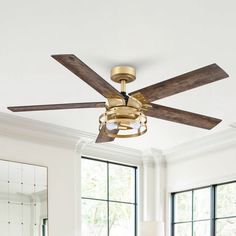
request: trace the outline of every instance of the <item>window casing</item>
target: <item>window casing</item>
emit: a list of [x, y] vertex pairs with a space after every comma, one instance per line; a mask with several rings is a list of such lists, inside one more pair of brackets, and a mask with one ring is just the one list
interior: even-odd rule
[[136, 236], [137, 234], [137, 167], [108, 161], [84, 157], [82, 157], [81, 171], [82, 173], [82, 234], [85, 236], [95, 235], [93, 236], [112, 236], [125, 235]]
[[171, 195], [171, 235], [174, 236], [236, 236], [236, 181], [233, 182], [225, 183], [194, 189], [173, 193]]

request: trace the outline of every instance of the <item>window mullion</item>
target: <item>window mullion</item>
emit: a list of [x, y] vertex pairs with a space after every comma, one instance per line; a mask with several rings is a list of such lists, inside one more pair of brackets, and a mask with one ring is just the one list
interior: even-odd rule
[[109, 202], [110, 197], [109, 196], [109, 164], [107, 161], [107, 235], [109, 236], [110, 232], [109, 233], [110, 220], [109, 222], [110, 217], [109, 206], [110, 205]]
[[172, 194], [171, 197], [171, 235], [174, 236], [175, 234], [175, 229], [174, 224], [175, 218], [174, 220], [175, 210], [174, 212], [175, 208], [175, 194]]
[[135, 199], [134, 200], [135, 205], [134, 206], [134, 212], [135, 210], [134, 217], [134, 223], [135, 227], [134, 232], [135, 232], [135, 236], [137, 235], [137, 214], [138, 216], [137, 211], [137, 170], [135, 167], [134, 172], [134, 179], [135, 183], [134, 192], [135, 190], [134, 195]]
[[[235, 183], [236, 183], [236, 181], [230, 181], [232, 182], [227, 182], [219, 184], [215, 184], [208, 186], [187, 190], [171, 193], [171, 226], [170, 224], [171, 230], [171, 236], [175, 236], [175, 226], [176, 224], [191, 223], [191, 231], [192, 229], [191, 236], [195, 235], [194, 234], [194, 227], [195, 222], [208, 221], [210, 225], [210, 236], [215, 236], [217, 233], [217, 220], [232, 218], [236, 219], [236, 215], [232, 216], [217, 217], [218, 213], [217, 212], [217, 203], [218, 201], [220, 205], [220, 201], [222, 197], [221, 195], [220, 197], [218, 191], [220, 191], [219, 186]], [[203, 189], [206, 188], [210, 189], [210, 215], [209, 219], [195, 220], [194, 217], [194, 206], [196, 193], [195, 191], [199, 189]], [[176, 200], [176, 194], [186, 193], [184, 192], [190, 192], [192, 193], [191, 200], [192, 202], [190, 220], [187, 222], [175, 222], [174, 215]], [[224, 192], [223, 190], [223, 197], [228, 194], [233, 194], [228, 190]], [[222, 207], [218, 209], [224, 210], [225, 209], [220, 209], [224, 207], [224, 203], [221, 202]], [[232, 205], [233, 203], [232, 196], [230, 195], [231, 196], [230, 201]], [[221, 228], [219, 227], [222, 231], [222, 226]], [[191, 197], [189, 196], [188, 200]], [[185, 229], [181, 229], [182, 231]]]
[[192, 190], [192, 236], [194, 235], [194, 231], [193, 233], [194, 229], [194, 225], [193, 224], [194, 224], [193, 219], [194, 221], [194, 191]]
[[211, 236], [215, 236], [216, 230], [216, 220], [215, 222], [216, 218], [216, 185], [213, 185], [211, 188], [211, 204], [210, 202], [211, 206]]
[[[137, 226], [138, 222], [137, 213], [138, 213], [137, 204], [138, 199], [137, 192], [137, 167], [129, 165], [118, 163], [108, 161], [104, 160], [100, 160], [93, 158], [86, 157], [82, 157], [82, 159], [90, 160], [91, 161], [102, 162], [108, 166], [104, 167], [104, 172], [106, 169], [106, 174], [105, 172], [106, 178], [106, 189], [107, 193], [106, 193], [104, 198], [95, 198], [85, 197], [81, 196], [81, 199], [98, 201], [105, 202], [107, 203], [106, 207], [107, 221], [106, 219], [107, 225], [107, 231], [106, 235], [109, 236], [110, 234], [111, 219], [110, 214], [112, 214], [110, 207], [112, 203], [124, 204], [128, 204], [131, 207], [133, 207], [134, 215], [135, 220], [131, 223], [134, 224], [134, 236], [137, 236]], [[134, 197], [134, 201], [130, 202], [111, 200], [110, 197], [111, 193], [110, 192], [110, 169], [111, 165], [123, 166], [127, 168], [133, 168], [134, 170]]]

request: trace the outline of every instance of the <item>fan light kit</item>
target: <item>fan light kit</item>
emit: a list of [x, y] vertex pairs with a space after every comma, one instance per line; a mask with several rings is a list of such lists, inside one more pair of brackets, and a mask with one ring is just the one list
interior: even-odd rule
[[139, 136], [147, 132], [147, 116], [166, 120], [196, 127], [207, 129], [211, 129], [222, 121], [219, 119], [190, 112], [181, 110], [152, 103], [153, 101], [195, 88], [222, 79], [227, 78], [228, 74], [217, 65], [212, 64], [190, 72], [155, 84], [127, 94], [126, 91], [126, 84], [136, 80], [136, 73], [135, 68], [128, 66], [117, 66], [112, 68], [111, 73], [111, 80], [121, 85], [121, 93], [117, 90], [73, 54], [64, 54], [60, 55], [53, 55], [52, 57], [105, 97], [108, 101], [104, 102], [70, 103], [64, 104], [35, 105], [7, 107], [14, 112], [67, 109], [88, 108], [105, 108], [106, 110], [99, 118], [99, 134], [95, 143], [108, 142], [112, 141], [116, 138], [127, 138]]
[[[124, 99], [114, 98], [108, 99], [106, 108], [106, 112], [101, 115], [99, 119], [100, 124], [99, 129], [100, 131], [106, 125], [106, 132], [109, 137], [116, 138], [127, 138], [139, 136], [147, 132], [147, 119], [142, 110], [142, 103], [138, 100], [134, 98], [130, 97], [130, 99], [126, 94], [126, 83], [133, 82], [136, 78], [136, 73], [134, 67], [122, 66], [118, 66], [111, 69], [111, 78], [113, 81], [121, 84], [121, 93], [124, 97]], [[119, 130], [119, 132], [114, 132], [114, 130]]]

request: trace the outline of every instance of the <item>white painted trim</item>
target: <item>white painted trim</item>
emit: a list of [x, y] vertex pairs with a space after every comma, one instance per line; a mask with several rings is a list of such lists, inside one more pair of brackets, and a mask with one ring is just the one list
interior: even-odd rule
[[81, 138], [77, 143], [75, 148], [74, 165], [74, 179], [75, 197], [75, 201], [74, 203], [76, 211], [75, 210], [75, 215], [74, 219], [75, 223], [75, 236], [81, 236], [81, 193], [81, 159], [82, 153], [84, 149], [88, 142], [86, 139]]
[[236, 180], [236, 171], [234, 174], [217, 177], [212, 178], [208, 178], [204, 180], [198, 182], [194, 182], [190, 184], [186, 185], [179, 186], [176, 188], [169, 188], [167, 189], [167, 193], [170, 194], [174, 192], [184, 191], [186, 190], [193, 189], [201, 187], [209, 186], [211, 185], [224, 183], [234, 181]]
[[[149, 180], [152, 187], [155, 186], [159, 191], [166, 192], [168, 197], [170, 192], [188, 189], [195, 187], [205, 186], [214, 183], [224, 182], [236, 179], [236, 174], [216, 179], [208, 179], [199, 183], [192, 183], [191, 186], [181, 186], [176, 189], [165, 189], [165, 176], [160, 174], [160, 170], [166, 172], [166, 165], [171, 165], [194, 158], [203, 158], [207, 153], [236, 147], [236, 124], [232, 124], [231, 127], [225, 130], [178, 146], [164, 151], [158, 150], [152, 148], [142, 151], [109, 143], [103, 144], [95, 144], [94, 141], [97, 135], [60, 126], [4, 113], [0, 113], [0, 135], [16, 139], [24, 139], [28, 141], [50, 145], [62, 148], [66, 148], [75, 151], [75, 168], [79, 169], [81, 155], [134, 165], [139, 167], [139, 180], [140, 184], [139, 195], [139, 220], [145, 220], [145, 197], [143, 193]], [[158, 200], [166, 206], [166, 211], [162, 213], [164, 215], [158, 215], [158, 218], [167, 218], [167, 223], [166, 227], [168, 230], [168, 220], [169, 200], [167, 196], [166, 205], [161, 194]], [[75, 236], [79, 236], [80, 232], [79, 217], [80, 208], [79, 203], [75, 206], [78, 210], [75, 216], [75, 221], [76, 229]], [[76, 195], [79, 197], [80, 193], [79, 188], [81, 183], [77, 182], [75, 184]], [[149, 191], [145, 194], [154, 194], [154, 199], [157, 194], [149, 185]], [[148, 173], [146, 169], [151, 170], [152, 174], [149, 173], [146, 179], [144, 178], [145, 172]], [[152, 175], [156, 180], [160, 179], [160, 183], [154, 183], [154, 179], [149, 179]], [[79, 179], [80, 173], [75, 170], [75, 178]], [[152, 217], [158, 209], [155, 210], [148, 213]]]
[[165, 199], [163, 195], [165, 192], [165, 181], [166, 175], [165, 177], [166, 169], [165, 160], [163, 155], [161, 151], [156, 149], [151, 149], [143, 152], [143, 182], [144, 186], [143, 197], [144, 210], [143, 219], [145, 221], [162, 221], [165, 214], [164, 209]]
[[124, 147], [116, 145], [110, 143], [102, 144], [95, 144], [94, 141], [97, 135], [90, 133], [73, 129], [52, 124], [21, 117], [4, 113], [0, 113], [0, 135], [6, 136], [12, 138], [16, 138], [25, 139], [31, 142], [41, 143], [43, 144], [55, 146], [62, 148], [67, 148], [73, 150], [75, 149], [78, 141], [82, 139], [86, 142], [85, 148], [83, 150], [83, 155], [112, 160], [131, 164], [140, 165], [141, 163], [141, 151], [132, 148]]
[[142, 160], [141, 151], [136, 150], [108, 143], [106, 144], [96, 144], [89, 142], [85, 147], [82, 153], [83, 156], [108, 160], [125, 164], [129, 164], [133, 165], [138, 166], [142, 165]]
[[[85, 156], [103, 159], [138, 166], [139, 170], [138, 176], [140, 184], [142, 185], [141, 177], [142, 173], [142, 152], [136, 149], [115, 145], [110, 143], [102, 144], [95, 144], [94, 141], [96, 139], [97, 135], [51, 124], [26, 118], [16, 116], [3, 113], [0, 113], [0, 135], [10, 138], [15, 139], [25, 140], [29, 142], [33, 142], [46, 145], [55, 146], [61, 148], [65, 148], [74, 151], [74, 175], [75, 181], [74, 185], [75, 193], [75, 207], [76, 209], [74, 218], [75, 220], [75, 236], [81, 236], [81, 227], [80, 222], [81, 216], [80, 195], [80, 159], [82, 155]], [[140, 194], [143, 190], [141, 186], [138, 187], [140, 202], [139, 207], [140, 207], [139, 212], [142, 211], [142, 198]]]
[[197, 139], [187, 143], [182, 144], [173, 148], [166, 150], [163, 151], [164, 156], [165, 154], [165, 159], [168, 165], [173, 164], [175, 164], [184, 161], [196, 158], [202, 158], [208, 153], [217, 152], [215, 151], [223, 150], [226, 148], [235, 148], [236, 142], [236, 129], [232, 127], [217, 133]]
[[21, 117], [4, 113], [0, 113], [0, 135], [7, 136], [13, 138], [19, 138], [34, 142], [57, 146], [57, 147], [73, 149], [75, 148], [77, 142], [82, 138], [86, 140], [87, 144], [83, 151], [83, 155], [104, 159], [107, 159], [115, 161], [137, 165], [142, 165], [142, 156], [146, 156], [146, 153], [161, 152], [165, 162], [169, 164], [173, 164], [193, 158], [201, 158], [206, 153], [215, 151], [226, 148], [231, 148], [235, 147], [236, 141], [236, 123], [231, 124], [229, 128], [220, 132], [197, 139], [163, 151], [152, 148], [142, 151], [136, 149], [115, 145], [110, 143], [102, 144], [95, 144], [94, 141], [98, 135], [73, 129], [52, 124]]
[[230, 127], [235, 128], [236, 128], [236, 122], [235, 122], [231, 124]]

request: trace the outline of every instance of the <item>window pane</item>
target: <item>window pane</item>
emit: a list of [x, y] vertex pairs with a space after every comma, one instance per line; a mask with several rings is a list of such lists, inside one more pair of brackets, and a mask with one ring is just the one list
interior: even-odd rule
[[174, 220], [175, 218], [175, 222], [191, 221], [192, 219], [192, 192], [190, 191], [187, 192], [179, 193], [175, 195], [175, 210], [174, 208], [175, 215]]
[[203, 189], [195, 190], [194, 193], [194, 220], [197, 220], [210, 219], [210, 188], [205, 188]]
[[178, 224], [175, 224], [175, 236], [192, 236], [192, 228], [191, 230], [192, 226], [191, 223], [182, 223]]
[[196, 236], [210, 236], [210, 221], [203, 221], [199, 222], [194, 222], [193, 229], [194, 230], [193, 235]]
[[109, 205], [110, 206], [109, 213], [110, 214], [109, 219], [109, 229], [110, 231], [109, 236], [122, 236], [120, 235], [127, 236], [134, 236], [135, 223], [135, 219], [134, 217], [135, 213], [135, 209], [134, 205], [130, 204], [114, 203], [110, 202]]
[[82, 225], [82, 235], [85, 236], [92, 236], [90, 235], [97, 236], [107, 236], [107, 202], [103, 201], [89, 200], [82, 200], [82, 220], [83, 218]]
[[217, 186], [217, 193], [216, 191], [217, 207], [216, 211], [217, 213], [217, 217], [234, 216], [236, 216], [236, 183], [233, 183], [229, 184], [221, 185]]
[[82, 159], [82, 183], [82, 197], [96, 198], [99, 199], [107, 199], [107, 163], [103, 162], [95, 161], [86, 159]]
[[230, 218], [226, 219], [221, 219], [216, 221], [216, 235], [219, 236], [235, 236], [236, 234], [236, 218]]
[[121, 165], [109, 164], [109, 200], [121, 201], [126, 202], [130, 202], [134, 203], [135, 193], [135, 169], [133, 168], [122, 166]]

